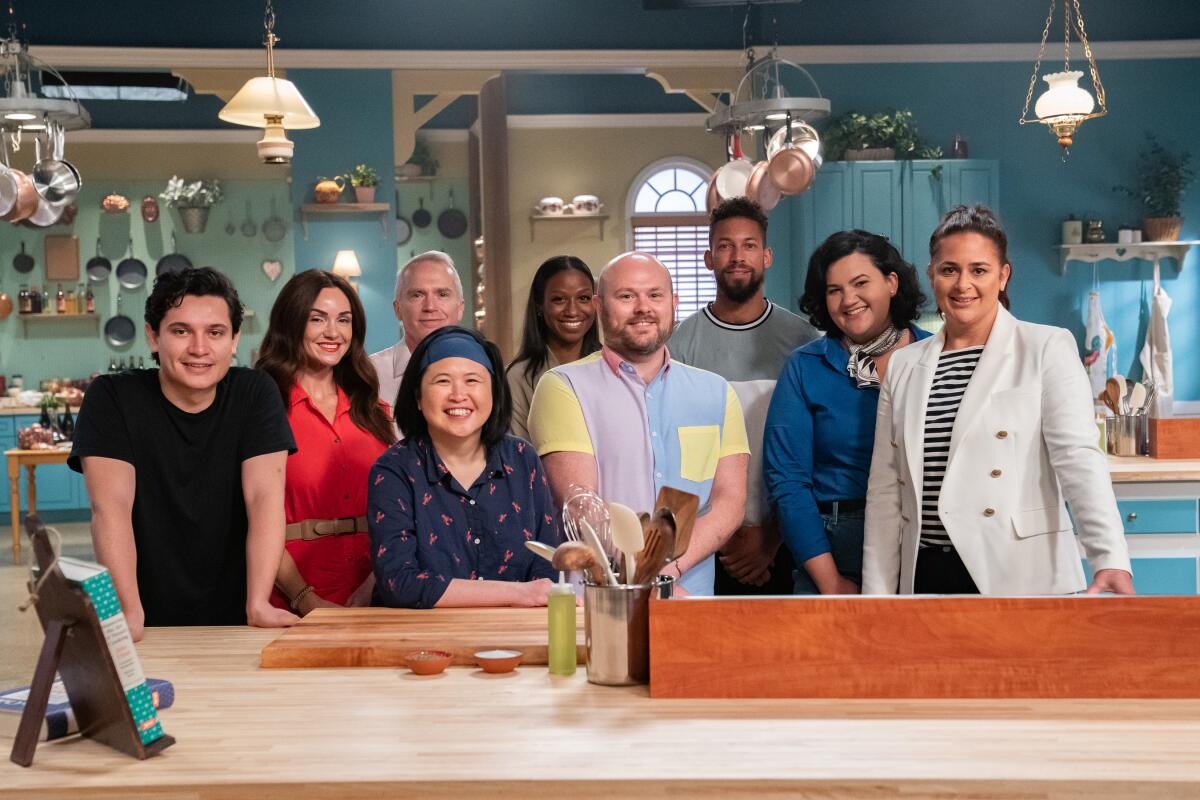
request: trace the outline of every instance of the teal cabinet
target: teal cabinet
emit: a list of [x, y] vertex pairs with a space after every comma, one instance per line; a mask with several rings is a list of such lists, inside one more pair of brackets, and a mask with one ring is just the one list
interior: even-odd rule
[[960, 204], [982, 204], [995, 209], [999, 206], [999, 163], [991, 160], [832, 162], [821, 167], [810, 190], [797, 198], [787, 199], [779, 208], [789, 213], [772, 215], [773, 221], [782, 215], [792, 229], [792, 304], [801, 295], [809, 257], [818, 245], [831, 234], [845, 229], [858, 228], [885, 236], [899, 249], [904, 258], [916, 266], [927, 291], [929, 284], [923, 273], [929, 261], [928, 241], [939, 220], [950, 208]]
[[1197, 501], [1193, 499], [1125, 499], [1117, 502], [1126, 534], [1197, 534]]

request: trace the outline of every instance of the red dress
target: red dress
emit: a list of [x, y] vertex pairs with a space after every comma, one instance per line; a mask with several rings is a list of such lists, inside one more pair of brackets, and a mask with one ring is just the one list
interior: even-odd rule
[[[332, 424], [316, 407], [305, 390], [294, 384], [290, 393], [287, 414], [298, 450], [287, 459], [285, 490], [285, 514], [288, 525], [308, 519], [332, 519], [366, 515], [368, 472], [388, 445], [351, 421], [349, 400], [342, 388], [338, 388], [336, 412]], [[352, 534], [324, 536], [314, 540], [288, 540], [285, 546], [306, 582], [324, 599], [343, 605], [371, 572], [368, 534], [365, 529]], [[270, 600], [277, 607], [288, 608], [287, 598], [276, 588]]]

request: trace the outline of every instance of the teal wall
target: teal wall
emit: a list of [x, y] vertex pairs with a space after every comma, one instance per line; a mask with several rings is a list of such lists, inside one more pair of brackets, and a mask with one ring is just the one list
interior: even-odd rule
[[[847, 65], [817, 65], [809, 67], [835, 112], [911, 108], [926, 139], [947, 149], [956, 132], [968, 138], [971, 158], [1000, 160], [1000, 213], [1010, 239], [1009, 255], [1014, 269], [1011, 291], [1014, 314], [1023, 319], [1067, 327], [1082, 339], [1087, 294], [1093, 284], [1093, 269], [1076, 262], [1060, 277], [1057, 250], [1061, 221], [1069, 215], [1103, 218], [1112, 242], [1119, 224], [1138, 221], [1138, 209], [1131, 200], [1112, 191], [1113, 184], [1134, 182], [1137, 156], [1147, 128], [1176, 148], [1191, 148], [1194, 164], [1200, 161], [1195, 134], [1200, 127], [1200, 106], [1189, 100], [1200, 80], [1200, 60], [1103, 61], [1099, 63], [1111, 114], [1082, 125], [1068, 163], [1063, 164], [1056, 142], [1041, 125], [1017, 126], [1032, 65], [1020, 63]], [[1152, 272], [1149, 264], [1133, 261], [1101, 263], [1097, 272], [1105, 317], [1117, 337], [1120, 368], [1128, 375], [1142, 374], [1136, 358], [1142, 344]], [[1175, 356], [1176, 400], [1200, 400], [1200, 364], [1191, 345], [1200, 339], [1200, 250], [1191, 250], [1180, 273], [1167, 261], [1162, 272], [1164, 287], [1174, 301], [1169, 321]], [[771, 216], [770, 239], [776, 248], [777, 267], [769, 272], [768, 288], [773, 298], [794, 310], [796, 299], [789, 293], [781, 256], [784, 251], [793, 271], [803, 272], [813, 245], [798, 239], [798, 226], [792, 225], [794, 198], [785, 200]], [[1184, 239], [1200, 239], [1200, 185], [1194, 183], [1184, 201]]]
[[[289, 76], [321, 118], [320, 128], [290, 132], [297, 145], [292, 167], [291, 199], [296, 206], [313, 202], [312, 189], [317, 177], [343, 174], [359, 162], [373, 165], [381, 175], [375, 201], [392, 203], [386, 239], [381, 233], [378, 216], [310, 218], [308, 241], [297, 235], [295, 244], [297, 270], [316, 267], [329, 270], [338, 249], [354, 249], [364, 273], [357, 281], [367, 317], [367, 351], [372, 352], [393, 345], [398, 339], [398, 325], [391, 307], [397, 267], [409, 259], [409, 254], [434, 249], [445, 250], [459, 266], [465, 284], [468, 288], [469, 246], [466, 236], [448, 242], [436, 232], [436, 217], [448, 204], [448, 189], [453, 186], [457, 207], [465, 212], [467, 201], [466, 179], [440, 179], [431, 183], [405, 183], [400, 187], [402, 212], [410, 218], [421, 197], [434, 215], [435, 223], [423, 231], [415, 231], [410, 242], [397, 247], [394, 227], [395, 195], [390, 71], [383, 70], [289, 70]], [[352, 201], [352, 189], [347, 189], [342, 201]]]
[[[294, 260], [289, 205], [285, 181], [224, 181], [225, 200], [213, 209], [204, 234], [184, 234], [175, 213], [165, 208], [156, 223], [145, 223], [140, 216], [140, 199], [163, 190], [167, 180], [129, 182], [111, 181], [87, 183], [87, 175], [78, 201], [80, 210], [73, 225], [36, 230], [5, 224], [0, 225], [0, 284], [12, 297], [15, 305], [20, 284], [45, 284], [43, 236], [66, 234], [78, 236], [82, 264], [95, 255], [98, 238], [114, 269], [106, 282], [91, 285], [100, 321], [22, 322], [15, 312], [0, 324], [0, 375], [22, 374], [27, 388], [36, 388], [38, 380], [51, 377], [78, 378], [106, 370], [111, 357], [144, 357], [149, 364], [149, 349], [142, 331], [145, 301], [154, 277], [154, 265], [158, 258], [172, 249], [171, 233], [176, 232], [179, 251], [190, 258], [196, 266], [215, 266], [232, 279], [245, 306], [257, 315], [244, 323], [238, 354], [241, 364], [250, 363], [251, 351], [259, 346], [278, 285], [290, 276]], [[133, 238], [133, 253], [147, 264], [149, 275], [146, 286], [133, 290], [121, 290], [121, 310], [137, 323], [139, 333], [132, 345], [113, 349], [103, 340], [103, 323], [116, 312], [118, 285], [115, 268]], [[289, 228], [287, 237], [273, 244], [261, 235], [261, 225], [269, 215], [272, 198]], [[130, 212], [110, 215], [100, 210], [100, 199], [114, 191], [131, 200]], [[22, 242], [37, 261], [34, 271], [24, 276], [12, 269], [11, 260]], [[246, 238], [239, 229], [232, 237], [224, 231], [231, 218], [239, 228], [245, 219], [247, 201], [258, 231], [256, 237]], [[277, 259], [284, 264], [284, 273], [274, 285], [260, 269], [263, 259]], [[81, 267], [80, 282], [87, 282]]]

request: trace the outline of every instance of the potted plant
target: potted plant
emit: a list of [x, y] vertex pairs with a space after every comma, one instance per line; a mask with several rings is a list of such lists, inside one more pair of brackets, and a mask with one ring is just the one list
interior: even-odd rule
[[365, 164], [360, 164], [355, 166], [353, 170], [345, 175], [345, 179], [354, 187], [356, 202], [362, 204], [374, 202], [375, 189], [378, 183], [378, 172], [372, 167]]
[[927, 158], [942, 158], [941, 148], [925, 146], [920, 137], [911, 110], [882, 111], [869, 116], [856, 112], [849, 112], [833, 120], [827, 128], [824, 136], [826, 150], [832, 160], [848, 160], [852, 161]]
[[1124, 193], [1139, 201], [1142, 207], [1142, 230], [1146, 241], [1172, 241], [1178, 239], [1182, 227], [1181, 206], [1184, 192], [1196, 175], [1191, 165], [1191, 154], [1185, 151], [1173, 152], [1158, 142], [1154, 134], [1146, 132], [1147, 143], [1140, 153], [1138, 161], [1138, 182], [1133, 188], [1122, 185], [1115, 186], [1114, 190]]
[[408, 161], [400, 167], [400, 174], [405, 177], [432, 176], [436, 174], [440, 164], [433, 156], [427, 144], [421, 140], [417, 140], [414, 147], [413, 152]]
[[178, 210], [184, 231], [192, 234], [204, 232], [211, 207], [222, 200], [223, 194], [219, 181], [215, 179], [187, 182], [177, 176], [172, 176], [167, 185], [166, 190], [158, 196], [170, 206]]

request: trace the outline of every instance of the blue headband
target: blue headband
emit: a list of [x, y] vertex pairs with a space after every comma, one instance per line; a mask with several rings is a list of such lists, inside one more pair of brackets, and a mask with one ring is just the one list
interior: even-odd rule
[[433, 363], [446, 358], [456, 357], [468, 359], [480, 364], [490, 373], [494, 373], [491, 361], [486, 352], [476, 339], [465, 330], [456, 330], [439, 336], [430, 343], [426, 350], [420, 363], [421, 374]]

